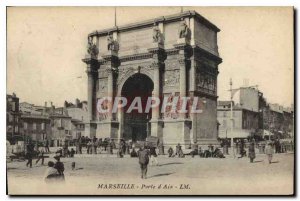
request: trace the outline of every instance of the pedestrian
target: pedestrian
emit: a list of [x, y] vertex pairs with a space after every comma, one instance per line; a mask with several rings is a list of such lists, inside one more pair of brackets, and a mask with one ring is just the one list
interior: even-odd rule
[[97, 154], [98, 140], [94, 135], [93, 142], [95, 143], [93, 144], [94, 154]]
[[34, 152], [34, 146], [30, 141], [29, 144], [27, 146], [27, 151], [26, 156], [28, 160], [26, 166], [28, 167], [29, 164], [30, 168], [32, 168], [32, 160]]
[[152, 165], [156, 164], [154, 165], [158, 166], [157, 155], [155, 147], [150, 147], [150, 157], [151, 165]]
[[92, 152], [92, 145], [91, 141], [88, 141], [87, 144], [87, 154], [91, 154]]
[[[117, 157], [119, 158], [123, 158], [123, 152], [121, 146], [120, 146], [117, 153]], [[111, 150], [110, 148], [109, 150]], [[109, 146], [110, 146], [110, 145], [109, 144]]]
[[272, 160], [273, 152], [272, 143], [268, 143], [268, 144], [266, 148], [266, 154], [268, 158], [269, 164], [273, 163], [272, 162]]
[[174, 157], [174, 151], [172, 147], [171, 146], [168, 150], [168, 153], [169, 157]]
[[123, 139], [121, 144], [122, 144], [121, 148], [122, 146], [122, 152], [124, 156], [126, 153], [126, 144], [124, 140]]
[[149, 152], [146, 148], [145, 150], [145, 146], [144, 144], [138, 152], [139, 162], [141, 170], [141, 177], [142, 179], [146, 179], [147, 177], [147, 168], [149, 161]]
[[72, 147], [69, 155], [69, 157], [73, 158], [75, 153], [75, 151]]
[[55, 162], [54, 168], [57, 169], [59, 176], [61, 180], [65, 180], [64, 175], [64, 169], [65, 171], [64, 164], [60, 161], [60, 157], [59, 156], [55, 156], [54, 159], [56, 159], [56, 164]]
[[242, 138], [240, 145], [240, 156], [241, 154], [240, 158], [244, 157], [245, 155], [246, 157], [246, 152], [244, 148], [245, 146], [244, 141]]
[[254, 142], [251, 142], [250, 146], [249, 147], [249, 151], [248, 155], [249, 154], [250, 161], [252, 164], [256, 156], [255, 155], [255, 149]]
[[192, 157], [193, 159], [195, 155], [198, 155], [198, 149], [195, 147], [190, 153], [190, 154]]
[[138, 156], [136, 150], [135, 152], [135, 148], [133, 147], [131, 152], [130, 155], [132, 157], [137, 157]]
[[48, 153], [50, 152], [49, 147], [49, 142], [46, 138], [45, 142], [45, 146], [44, 149], [45, 147], [45, 152]]
[[40, 151], [39, 149], [38, 155], [38, 159], [36, 161], [36, 165], [38, 163], [40, 159], [42, 160], [41, 164], [44, 165], [44, 151], [42, 148]]
[[181, 146], [179, 142], [177, 146], [176, 145], [176, 150], [175, 155], [178, 155], [179, 153], [180, 148], [181, 150]]
[[180, 158], [184, 158], [185, 156], [182, 149], [179, 149], [178, 156]]
[[56, 181], [59, 175], [58, 171], [53, 167], [55, 166], [54, 162], [50, 161], [48, 163], [48, 168], [47, 166], [45, 174], [44, 179], [46, 183], [49, 183], [55, 181]]
[[126, 154], [130, 154], [130, 146], [128, 140], [125, 144], [126, 152]]

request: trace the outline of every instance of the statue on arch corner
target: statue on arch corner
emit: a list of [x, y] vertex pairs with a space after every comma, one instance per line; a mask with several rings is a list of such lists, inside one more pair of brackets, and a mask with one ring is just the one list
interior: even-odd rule
[[159, 43], [157, 44], [163, 45], [164, 43], [164, 37], [160, 30], [158, 26], [154, 26], [153, 29], [153, 42], [155, 43]]
[[88, 54], [92, 57], [90, 58], [96, 59], [97, 59], [97, 58], [99, 51], [97, 46], [95, 46], [97, 45], [93, 43], [93, 41], [92, 37], [88, 37], [88, 45], [87, 50]]
[[179, 30], [178, 31], [178, 35], [179, 39], [180, 39], [184, 38], [187, 44], [188, 43], [189, 45], [191, 38], [191, 31], [190, 29], [184, 20], [180, 22]]
[[116, 51], [116, 53], [119, 49], [119, 45], [118, 41], [117, 41], [113, 39], [113, 35], [109, 33], [108, 32], [107, 41], [107, 50], [114, 51]]

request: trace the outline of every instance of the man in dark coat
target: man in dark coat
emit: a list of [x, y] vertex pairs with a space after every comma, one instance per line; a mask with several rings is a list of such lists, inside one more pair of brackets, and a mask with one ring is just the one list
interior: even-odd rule
[[56, 159], [56, 164], [55, 162], [54, 168], [57, 169], [60, 179], [64, 180], [65, 179], [64, 176], [64, 169], [65, 171], [64, 165], [61, 161], [60, 163], [60, 158], [59, 156], [55, 156], [54, 159]]
[[143, 145], [140, 150], [138, 152], [139, 162], [141, 170], [141, 177], [142, 179], [146, 179], [147, 177], [147, 168], [149, 161], [149, 152]]
[[27, 154], [26, 154], [28, 161], [26, 165], [28, 167], [29, 164], [30, 168], [32, 168], [32, 160], [34, 152], [34, 145], [31, 143], [30, 142], [27, 146]]
[[38, 159], [36, 160], [36, 164], [40, 161], [38, 160], [43, 160], [41, 162], [43, 166], [44, 164], [44, 151], [42, 148], [38, 153]]
[[250, 161], [252, 164], [255, 158], [255, 149], [254, 142], [251, 142], [250, 146], [249, 147], [249, 155]]
[[49, 147], [49, 142], [46, 138], [45, 142], [45, 146], [44, 146], [46, 154], [47, 153], [49, 153], [50, 152]]

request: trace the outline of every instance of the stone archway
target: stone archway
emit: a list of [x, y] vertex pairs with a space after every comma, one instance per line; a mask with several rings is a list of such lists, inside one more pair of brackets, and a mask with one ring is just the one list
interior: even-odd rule
[[[138, 141], [144, 141], [149, 134], [150, 136], [150, 126], [149, 122], [151, 119], [151, 115], [152, 111], [145, 112], [145, 108], [148, 98], [152, 96], [152, 93], [154, 85], [152, 79], [148, 76], [144, 74], [140, 73], [136, 73], [126, 79], [121, 88], [121, 96], [126, 98], [128, 102], [127, 103], [122, 112], [122, 117], [120, 121], [122, 129], [122, 137], [126, 140], [132, 140], [133, 142]], [[139, 97], [142, 107], [142, 113], [136, 109], [130, 111], [130, 105]]]

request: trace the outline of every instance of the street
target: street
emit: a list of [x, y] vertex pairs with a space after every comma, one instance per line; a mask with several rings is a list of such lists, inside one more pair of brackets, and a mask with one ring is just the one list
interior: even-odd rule
[[[65, 166], [65, 183], [52, 186], [44, 183], [43, 176], [47, 166], [35, 165], [35, 159], [33, 162], [33, 168], [28, 168], [25, 161], [21, 162], [16, 161], [7, 163], [8, 187], [9, 194], [51, 194], [127, 194], [131, 195], [136, 194], [197, 194], [201, 195], [214, 194], [232, 194], [236, 195], [243, 194], [293, 194], [293, 188], [294, 155], [290, 153], [273, 155], [273, 164], [268, 164], [266, 155], [258, 153], [255, 162], [251, 164], [248, 158], [234, 159], [229, 156], [225, 159], [211, 158], [203, 158], [187, 156], [184, 158], [168, 158], [166, 155], [158, 157], [159, 166], [148, 166], [148, 177], [145, 181], [140, 178], [140, 170], [137, 158], [131, 158], [127, 155], [123, 158], [118, 158], [114, 155], [101, 154], [95, 155], [75, 155], [75, 158], [62, 158], [61, 160]], [[71, 167], [72, 162], [76, 162], [76, 168], [72, 172]], [[50, 160], [54, 161], [52, 154], [49, 158], [45, 159], [45, 164]]]

